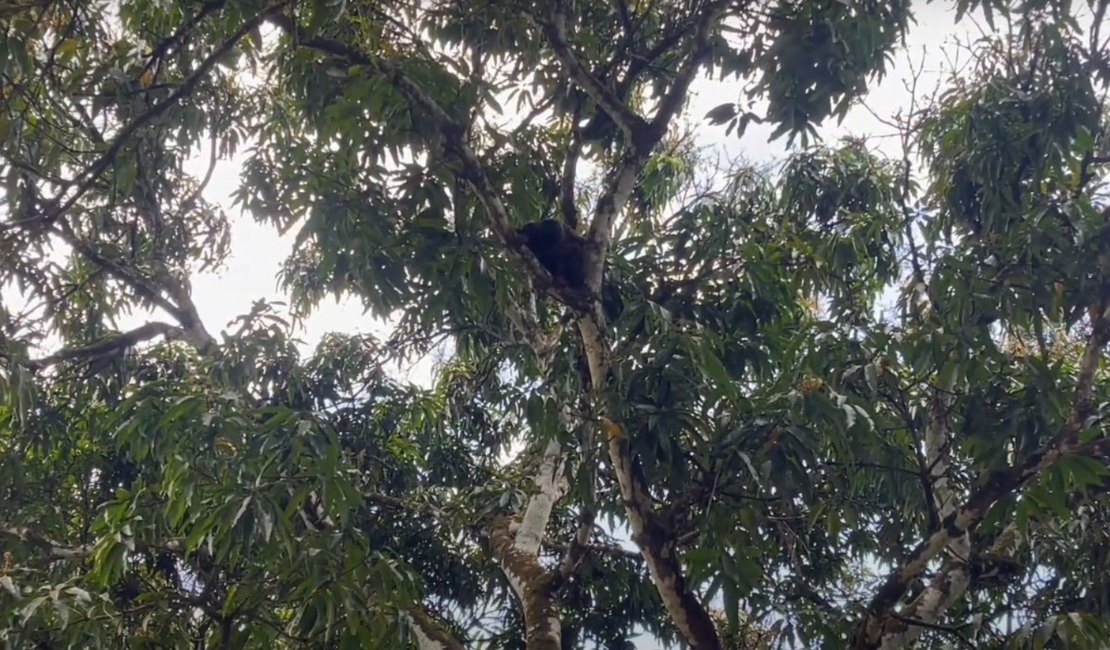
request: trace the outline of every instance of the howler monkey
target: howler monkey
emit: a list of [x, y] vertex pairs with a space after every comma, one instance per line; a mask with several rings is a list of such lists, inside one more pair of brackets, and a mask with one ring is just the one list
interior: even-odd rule
[[525, 244], [555, 279], [573, 289], [581, 289], [586, 287], [586, 271], [588, 256], [586, 240], [561, 222], [554, 219], [545, 219], [525, 224], [516, 231], [523, 239]]

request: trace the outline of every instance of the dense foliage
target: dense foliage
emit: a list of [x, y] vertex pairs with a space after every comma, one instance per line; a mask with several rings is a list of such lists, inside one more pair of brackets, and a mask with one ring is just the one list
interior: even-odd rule
[[[863, 139], [819, 141], [817, 127], [848, 112], [887, 69], [913, 19], [909, 0], [422, 1], [324, 0], [36, 0], [0, 5], [0, 510], [0, 637], [8, 648], [615, 648], [669, 644], [697, 648], [1104, 648], [1110, 633], [1110, 430], [1105, 350], [1110, 339], [1110, 211], [1104, 210], [1110, 58], [1107, 1], [960, 0], [954, 13], [983, 21], [985, 36], [961, 52], [969, 63], [893, 118], [903, 155], [887, 159]], [[259, 302], [221, 332], [200, 319], [189, 277], [222, 266], [232, 245], [228, 210], [297, 235], [280, 277], [297, 318], [337, 295], [394, 324], [389, 338], [335, 332], [304, 353], [281, 307]], [[516, 227], [546, 217], [576, 226], [593, 251], [585, 294], [570, 292], [525, 249]], [[782, 166], [714, 165], [688, 134], [692, 122], [720, 124], [731, 138], [758, 122], [797, 145]], [[702, 115], [687, 111], [689, 88], [704, 76], [733, 84], [737, 99]], [[243, 162], [232, 206], [205, 199], [216, 162]], [[395, 364], [435, 352], [447, 357], [428, 383], [401, 378]]]

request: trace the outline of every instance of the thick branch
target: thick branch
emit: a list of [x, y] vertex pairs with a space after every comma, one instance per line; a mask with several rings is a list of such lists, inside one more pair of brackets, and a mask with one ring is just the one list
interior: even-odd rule
[[669, 614], [684, 639], [694, 650], [718, 650], [721, 645], [712, 619], [687, 584], [677, 549], [677, 541], [655, 511], [638, 460], [631, 455], [628, 441], [622, 429], [611, 423], [608, 441], [611, 463], [616, 474], [625, 505], [633, 540], [640, 549], [652, 579]]
[[544, 536], [544, 531], [549, 520], [554, 505], [566, 490], [566, 483], [561, 473], [560, 461], [562, 455], [561, 446], [557, 440], [553, 439], [548, 442], [541, 459], [540, 466], [536, 469], [534, 479], [536, 491], [529, 499], [523, 515], [519, 529], [515, 537], [514, 547], [517, 551], [533, 556], [537, 555]]
[[[539, 562], [538, 555], [554, 505], [563, 495], [567, 486], [562, 474], [562, 450], [558, 440], [552, 439], [547, 444], [534, 477], [536, 491], [529, 499], [519, 524], [499, 533], [501, 525], [495, 525], [492, 534], [494, 550], [506, 576], [516, 592], [524, 609], [528, 649], [561, 648], [561, 625], [552, 589], [553, 577]], [[506, 545], [505, 533], [510, 533], [511, 544]]]
[[[662, 523], [654, 510], [648, 487], [637, 460], [633, 457], [623, 428], [615, 418], [619, 418], [620, 404], [610, 403], [605, 406], [609, 417], [605, 419], [610, 461], [616, 474], [633, 539], [640, 550], [655, 586], [668, 612], [683, 638], [694, 650], [717, 650], [721, 645], [713, 621], [687, 584], [673, 535]], [[596, 254], [587, 273], [587, 282], [593, 291], [599, 291], [602, 283], [604, 262], [614, 221], [627, 203], [640, 173], [651, 152], [665, 134], [671, 120], [685, 99], [692, 80], [707, 53], [708, 36], [721, 8], [714, 4], [699, 20], [693, 49], [680, 66], [678, 75], [659, 106], [650, 128], [636, 130], [628, 141], [619, 163], [609, 176], [606, 189], [596, 204], [589, 232], [589, 240]], [[609, 382], [611, 369], [610, 348], [603, 314], [596, 310], [579, 319], [579, 327], [590, 370], [592, 386], [596, 394], [604, 394]]]
[[[919, 638], [924, 629], [919, 625], [900, 624], [904, 619], [925, 623], [937, 623], [946, 611], [966, 594], [972, 583], [972, 564], [967, 558], [950, 555], [945, 560], [937, 574], [925, 589], [899, 612], [899, 617], [886, 623], [880, 645], [881, 650], [897, 650], [908, 647]], [[987, 566], [1004, 567], [1021, 566], [1016, 558], [1029, 543], [1030, 538], [1039, 523], [1030, 521], [1030, 530], [1024, 534], [1013, 521], [1005, 526], [986, 551], [977, 554], [978, 562], [985, 562]], [[1095, 493], [1104, 493], [1110, 491], [1110, 480], [1100, 487], [1070, 495], [1068, 499], [1068, 507], [1072, 509], [1078, 507], [1083, 498]], [[1106, 458], [1099, 456], [1099, 461], [1106, 463]]]
[[[886, 650], [903, 647], [919, 637], [927, 627], [939, 620], [940, 613], [964, 594], [970, 583], [969, 561], [971, 552], [971, 535], [967, 531], [949, 544], [945, 561], [940, 571], [913, 601], [894, 616], [888, 623], [886, 635], [880, 646]], [[934, 526], [954, 512], [958, 502], [949, 482], [948, 469], [950, 414], [953, 398], [951, 394], [936, 391], [930, 402], [925, 432], [927, 495], [932, 506]]]
[[554, 576], [540, 564], [536, 555], [518, 547], [519, 532], [514, 535], [512, 521], [507, 517], [503, 517], [494, 524], [491, 530], [491, 544], [493, 552], [518, 599], [523, 609], [526, 632], [526, 647], [530, 650], [561, 650], [561, 626], [551, 587]]
[[[582, 506], [578, 517], [575, 535], [571, 543], [564, 548], [564, 554], [558, 569], [559, 584], [570, 578], [578, 568], [582, 560], [588, 551], [597, 550], [610, 554], [623, 554], [632, 556], [639, 559], [639, 554], [633, 553], [620, 548], [607, 545], [590, 544], [590, 540], [596, 519], [596, 511], [593, 502]], [[595, 491], [595, 486], [591, 485], [590, 490], [592, 495]], [[590, 473], [591, 481], [594, 475]]]
[[[928, 624], [938, 622], [947, 609], [962, 598], [972, 584], [972, 566], [968, 559], [949, 556], [935, 577], [923, 591], [900, 611], [898, 619]], [[977, 554], [978, 571], [995, 567], [1020, 567], [1018, 556], [1028, 545], [1034, 531], [1045, 523], [1030, 522], [1029, 530], [1023, 533], [1015, 522], [1009, 522], [994, 539], [986, 550]], [[880, 646], [881, 650], [897, 650], [907, 647], [919, 638], [924, 629], [919, 625], [887, 623]], [[1068, 495], [1067, 504], [1068, 509], [1078, 508], [1084, 498], [1110, 492], [1110, 479], [1101, 485]], [[1108, 461], [1102, 453], [1094, 455], [1103, 463]]]

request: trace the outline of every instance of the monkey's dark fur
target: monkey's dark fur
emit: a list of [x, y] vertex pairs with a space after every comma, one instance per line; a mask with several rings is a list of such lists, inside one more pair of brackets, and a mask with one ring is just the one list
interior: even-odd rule
[[573, 289], [586, 288], [586, 270], [588, 259], [587, 243], [583, 238], [559, 221], [552, 219], [544, 219], [540, 221], [527, 223], [517, 230], [524, 240], [525, 244], [556, 280]]

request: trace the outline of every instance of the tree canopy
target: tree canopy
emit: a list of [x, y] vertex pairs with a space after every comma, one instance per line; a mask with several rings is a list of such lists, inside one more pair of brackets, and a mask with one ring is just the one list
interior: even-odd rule
[[[479, 0], [29, 0], [0, 4], [0, 638], [10, 648], [518, 649], [639, 648], [1105, 648], [1110, 632], [1110, 414], [1110, 210], [1106, 206], [1110, 48], [1106, 0], [958, 0], [952, 15], [981, 25], [981, 37], [959, 49], [940, 88], [914, 88], [911, 104], [883, 122], [901, 153], [885, 156], [866, 137], [824, 141], [817, 128], [857, 107], [898, 56], [919, 4], [903, 0], [554, 0], [544, 3]], [[226, 263], [237, 213], [296, 238], [280, 275], [290, 308], [259, 301], [228, 326], [202, 321], [190, 279]], [[731, 138], [757, 124], [793, 144], [782, 164], [719, 163], [690, 137], [693, 123], [719, 124]], [[306, 352], [291, 326], [333, 296], [355, 300], [393, 326], [387, 337], [336, 331]], [[584, 238], [586, 287], [572, 287], [542, 264], [518, 229], [553, 218]], [[691, 87], [706, 78], [728, 83], [735, 99], [701, 115], [690, 110]], [[243, 160], [231, 205], [205, 197], [218, 161]], [[429, 383], [395, 373], [397, 362], [442, 353]]]

